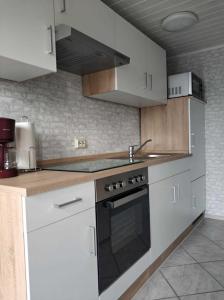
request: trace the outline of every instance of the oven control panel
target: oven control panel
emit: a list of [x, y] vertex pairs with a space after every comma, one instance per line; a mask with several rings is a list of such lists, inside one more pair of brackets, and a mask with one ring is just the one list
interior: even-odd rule
[[118, 174], [113, 176], [104, 178], [102, 179], [96, 180], [96, 201], [100, 201], [111, 197], [112, 196], [128, 191], [137, 187], [148, 183], [148, 168], [144, 168], [136, 170], [130, 172]]

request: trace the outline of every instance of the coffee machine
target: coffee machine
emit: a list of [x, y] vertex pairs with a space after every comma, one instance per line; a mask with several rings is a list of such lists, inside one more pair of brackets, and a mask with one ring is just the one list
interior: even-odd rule
[[18, 175], [16, 165], [16, 154], [15, 147], [13, 143], [15, 139], [15, 120], [7, 118], [0, 118], [0, 178], [4, 178], [13, 177]]

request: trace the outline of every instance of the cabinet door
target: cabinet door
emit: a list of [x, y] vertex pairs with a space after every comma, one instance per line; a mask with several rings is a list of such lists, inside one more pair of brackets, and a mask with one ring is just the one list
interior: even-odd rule
[[148, 38], [146, 40], [146, 56], [147, 88], [145, 91], [146, 93], [146, 97], [152, 100], [158, 101], [162, 103], [166, 103], [167, 101], [167, 80], [166, 57], [166, 51], [163, 49], [158, 45]]
[[175, 191], [176, 195], [176, 199], [177, 199], [175, 208], [176, 212], [175, 220], [176, 224], [176, 237], [178, 237], [192, 222], [191, 215], [192, 217], [191, 196], [191, 179], [190, 174], [191, 176], [190, 170], [176, 176], [174, 185], [176, 189]]
[[205, 176], [203, 176], [192, 182], [192, 221], [193, 221], [204, 212], [206, 208], [206, 204], [205, 185]]
[[146, 66], [145, 43], [146, 37], [132, 25], [122, 18], [116, 14], [115, 33], [115, 46], [117, 50], [125, 54], [130, 57], [130, 64], [117, 68], [117, 90], [141, 97], [145, 97], [146, 83]]
[[205, 175], [205, 104], [197, 100], [190, 99], [190, 134], [191, 132], [190, 139], [190, 151], [192, 154], [192, 181], [200, 177], [201, 176]]
[[0, 20], [0, 36], [1, 40], [0, 47], [0, 77], [3, 78], [20, 81], [28, 79], [56, 71], [55, 39], [54, 32], [54, 15], [53, 0], [42, 0], [38, 1], [34, 0], [9, 0], [5, 1], [1, 1]]
[[58, 300], [69, 300], [80, 299], [91, 300], [98, 299], [97, 265], [95, 233], [95, 209], [91, 209], [33, 232], [28, 233], [28, 252], [29, 262], [30, 290], [31, 300], [47, 300], [51, 299]]
[[63, 24], [70, 26], [83, 33], [90, 36], [95, 39], [111, 47], [114, 47], [115, 23], [115, 12], [99, 0], [55, 0], [55, 19], [56, 25]]
[[169, 246], [191, 223], [191, 205], [190, 172], [189, 170], [179, 175], [174, 176], [153, 184], [149, 186], [150, 196], [151, 230], [151, 243], [152, 247], [151, 251], [152, 259], [155, 260], [162, 252], [166, 250]]
[[175, 238], [175, 233], [176, 229], [175, 222], [175, 209], [176, 201], [174, 197], [174, 184], [173, 179], [167, 179], [153, 184], [149, 186], [150, 198], [150, 207], [151, 229], [151, 252], [152, 260], [154, 260], [172, 243]]

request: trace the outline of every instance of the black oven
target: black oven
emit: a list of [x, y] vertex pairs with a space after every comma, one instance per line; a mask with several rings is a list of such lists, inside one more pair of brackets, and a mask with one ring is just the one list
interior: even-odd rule
[[[101, 293], [115, 281], [150, 249], [150, 231], [149, 194], [147, 180], [147, 168], [135, 171], [115, 176], [102, 180], [97, 189], [98, 197], [96, 205], [97, 232], [98, 260], [99, 293]], [[101, 200], [99, 196], [106, 199]], [[100, 191], [103, 187], [104, 191]]]

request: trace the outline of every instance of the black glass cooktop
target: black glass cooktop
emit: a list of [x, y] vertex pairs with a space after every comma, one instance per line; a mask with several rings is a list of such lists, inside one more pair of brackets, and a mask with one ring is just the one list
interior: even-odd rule
[[130, 165], [142, 162], [144, 160], [139, 160], [137, 159], [132, 162], [129, 161], [129, 159], [102, 159], [100, 160], [96, 160], [81, 162], [65, 164], [56, 165], [48, 167], [45, 167], [44, 170], [60, 171], [77, 172], [82, 172], [91, 173], [104, 170]]

